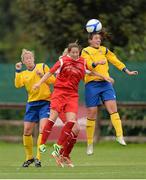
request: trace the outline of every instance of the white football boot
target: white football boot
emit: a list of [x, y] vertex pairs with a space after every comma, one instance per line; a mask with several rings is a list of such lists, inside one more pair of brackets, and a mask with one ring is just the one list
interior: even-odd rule
[[121, 135], [120, 137], [116, 137], [116, 141], [120, 144], [124, 146], [126, 146], [127, 145], [123, 137]]
[[87, 144], [87, 152], [86, 150], [87, 155], [92, 155], [93, 153], [93, 144], [89, 144], [88, 146]]

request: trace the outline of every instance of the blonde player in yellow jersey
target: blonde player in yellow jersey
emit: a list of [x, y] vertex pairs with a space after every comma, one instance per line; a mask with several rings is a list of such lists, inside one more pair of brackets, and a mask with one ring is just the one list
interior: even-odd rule
[[[97, 107], [101, 104], [101, 100], [103, 102], [105, 107], [110, 115], [110, 118], [113, 126], [116, 132], [116, 140], [122, 145], [126, 145], [126, 144], [123, 137], [123, 133], [121, 120], [119, 115], [117, 111], [116, 95], [112, 85], [112, 83], [105, 81], [100, 77], [93, 76], [86, 74], [85, 79], [85, 98], [87, 109], [87, 122], [86, 126], [87, 142], [87, 154], [89, 155], [93, 154], [93, 139], [95, 127], [95, 122], [97, 115], [98, 108]], [[101, 46], [101, 41], [103, 37], [103, 33], [91, 33], [93, 34], [89, 34], [88, 41], [89, 42], [89, 46], [83, 49], [82, 52], [81, 56], [86, 60], [87, 66], [94, 69], [94, 71], [99, 73], [104, 76], [108, 77], [109, 75], [109, 67], [108, 63], [110, 63], [120, 70], [123, 71], [129, 75], [136, 75], [139, 73], [136, 71], [129, 71], [123, 63], [117, 58], [115, 54], [111, 52], [107, 47]], [[97, 66], [98, 62], [102, 60], [105, 61], [105, 64], [99, 65]]]
[[[42, 134], [41, 134], [45, 124], [49, 116], [50, 112], [50, 99], [51, 93], [50, 89], [49, 84], [54, 84], [55, 80], [55, 77], [53, 76], [50, 77], [47, 82], [42, 84], [40, 88], [36, 91], [32, 90], [33, 85], [38, 82], [43, 75], [48, 72], [49, 72], [49, 67], [46, 65], [42, 63], [38, 64], [35, 64], [35, 60], [33, 52], [25, 49], [23, 49], [22, 52], [21, 58], [21, 62], [16, 63], [15, 84], [16, 88], [26, 87], [25, 88], [28, 94], [28, 100], [26, 106], [26, 110], [24, 118], [24, 123], [23, 142], [26, 156], [26, 160], [23, 164], [22, 167], [27, 167], [31, 164], [34, 163], [36, 167], [41, 167], [41, 159], [40, 155], [39, 148], [40, 143]], [[35, 158], [34, 159], [33, 152], [33, 143], [32, 132], [34, 127], [36, 123], [39, 123], [39, 134], [37, 144], [37, 154]], [[22, 64], [26, 65], [26, 70], [22, 71]]]

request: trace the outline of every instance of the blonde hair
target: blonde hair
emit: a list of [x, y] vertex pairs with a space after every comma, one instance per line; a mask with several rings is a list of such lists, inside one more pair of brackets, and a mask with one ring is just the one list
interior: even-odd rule
[[23, 61], [25, 53], [26, 54], [31, 54], [34, 58], [34, 52], [32, 51], [30, 51], [26, 49], [22, 49], [21, 57], [21, 61]]
[[68, 53], [68, 48], [65, 48], [62, 54], [62, 56], [69, 54]]

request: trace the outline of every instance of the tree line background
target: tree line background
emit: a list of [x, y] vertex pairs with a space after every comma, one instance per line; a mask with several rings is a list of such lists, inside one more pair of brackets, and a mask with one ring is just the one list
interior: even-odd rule
[[87, 46], [87, 33], [85, 30], [85, 24], [89, 19], [96, 18], [100, 20], [108, 33], [112, 36], [110, 41], [105, 41], [104, 44], [112, 50], [123, 60], [128, 60], [135, 61], [133, 60], [143, 61], [145, 60], [146, 38], [146, 5], [145, 0], [73, 0], [4, 0], [0, 0], [0, 63], [16, 63], [19, 59], [22, 47], [34, 50], [38, 61], [42, 60], [47, 60], [53, 62], [61, 53], [68, 43], [78, 40], [82, 47]]

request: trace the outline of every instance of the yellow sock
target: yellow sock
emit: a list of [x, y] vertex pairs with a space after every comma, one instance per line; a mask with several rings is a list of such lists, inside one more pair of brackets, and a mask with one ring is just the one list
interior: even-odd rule
[[120, 117], [118, 113], [114, 113], [110, 115], [111, 121], [114, 127], [116, 132], [116, 136], [119, 137], [119, 136], [123, 136], [123, 132], [122, 125]]
[[41, 155], [39, 149], [39, 147], [41, 143], [42, 134], [39, 134], [37, 141], [37, 153], [36, 158], [40, 160], [41, 159]]
[[94, 134], [95, 130], [95, 119], [88, 119], [87, 117], [86, 131], [87, 139], [87, 143], [88, 145], [93, 143]]
[[28, 136], [23, 135], [23, 143], [25, 151], [26, 156], [26, 160], [32, 159], [33, 157], [33, 140], [32, 135]]

